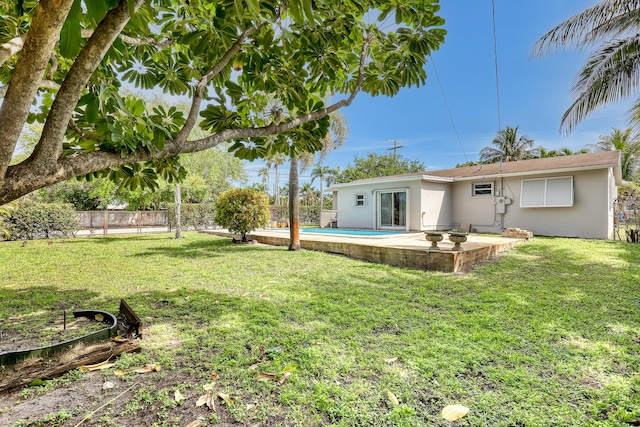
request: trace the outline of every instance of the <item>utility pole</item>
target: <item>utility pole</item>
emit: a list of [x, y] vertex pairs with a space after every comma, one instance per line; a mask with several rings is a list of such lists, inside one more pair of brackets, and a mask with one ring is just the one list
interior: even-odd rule
[[386, 149], [389, 150], [393, 150], [394, 154], [394, 161], [398, 160], [397, 159], [397, 149], [402, 148], [403, 148], [402, 142], [397, 140], [389, 139], [388, 138], [387, 142], [391, 142], [395, 145], [393, 147], [389, 148]]

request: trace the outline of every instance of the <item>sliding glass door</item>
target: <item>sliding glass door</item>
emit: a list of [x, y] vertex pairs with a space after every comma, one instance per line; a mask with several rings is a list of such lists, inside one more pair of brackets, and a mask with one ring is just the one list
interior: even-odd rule
[[406, 191], [399, 191], [379, 192], [379, 214], [379, 228], [406, 228], [407, 214], [407, 192]]

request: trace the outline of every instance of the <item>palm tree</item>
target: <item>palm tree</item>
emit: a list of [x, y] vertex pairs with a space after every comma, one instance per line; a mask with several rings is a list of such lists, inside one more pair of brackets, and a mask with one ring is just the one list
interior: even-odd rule
[[600, 142], [590, 145], [597, 151], [610, 151], [617, 150], [621, 152], [621, 167], [622, 179], [629, 181], [632, 180], [638, 167], [640, 160], [640, 137], [638, 133], [629, 128], [622, 130], [613, 128], [611, 134], [606, 136], [600, 134]]
[[538, 156], [538, 149], [533, 147], [534, 141], [526, 136], [517, 136], [518, 126], [514, 127], [507, 126], [505, 129], [499, 131], [491, 143], [498, 148], [488, 147], [483, 148], [480, 152], [480, 161], [490, 163], [515, 161]]
[[[581, 12], [558, 25], [537, 41], [533, 49], [533, 55], [540, 56], [562, 49], [573, 48], [580, 50], [593, 45], [597, 45], [596, 49], [592, 52], [574, 82], [572, 89], [574, 100], [562, 117], [561, 128], [569, 133], [583, 120], [593, 112], [610, 103], [636, 95], [639, 84], [640, 62], [638, 55], [640, 48], [640, 1], [602, 0], [601, 2]], [[640, 97], [630, 109], [630, 118], [632, 122], [640, 123]]]
[[590, 151], [589, 149], [585, 148], [575, 151], [572, 150], [567, 147], [563, 147], [559, 149], [548, 150], [543, 147], [539, 147], [539, 158], [544, 158], [564, 156], [572, 155], [589, 153]]
[[268, 167], [274, 167], [275, 171], [274, 195], [275, 197], [275, 205], [279, 206], [280, 202], [279, 186], [279, 174], [278, 170], [279, 166], [286, 162], [286, 155], [282, 153], [277, 153], [270, 156], [266, 159]]
[[[329, 187], [335, 178], [333, 174], [333, 170], [327, 166], [323, 166], [319, 164], [311, 171], [311, 183], [312, 185], [316, 178], [318, 178], [320, 182], [320, 213], [323, 209], [324, 193], [323, 188], [323, 184], [326, 180]], [[322, 224], [319, 225], [322, 226]]]
[[262, 178], [262, 184], [265, 188], [265, 192], [268, 196], [269, 178], [269, 167], [264, 167], [258, 170], [258, 176]]
[[299, 234], [299, 218], [300, 214], [299, 205], [299, 184], [298, 163], [298, 159], [296, 155], [292, 153], [289, 174], [288, 203], [290, 223], [289, 225], [290, 231], [290, 243], [288, 249], [291, 251], [297, 251], [301, 249], [301, 246]]
[[309, 183], [304, 183], [300, 188], [300, 195], [305, 203], [305, 205], [309, 206], [312, 205], [316, 195], [316, 192], [313, 186]]

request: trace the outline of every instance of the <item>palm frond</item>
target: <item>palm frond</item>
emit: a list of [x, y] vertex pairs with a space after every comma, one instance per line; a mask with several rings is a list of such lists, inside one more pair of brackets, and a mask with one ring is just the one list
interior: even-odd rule
[[585, 65], [573, 84], [572, 90], [574, 101], [564, 114], [561, 121], [561, 130], [570, 133], [577, 124], [592, 113], [600, 109], [606, 104], [624, 99], [635, 93], [640, 86], [640, 34], [633, 37], [612, 41], [591, 54]]
[[599, 40], [609, 39], [633, 28], [634, 23], [640, 19], [637, 15], [640, 8], [640, 0], [604, 0], [599, 3], [579, 13], [563, 22], [551, 30], [537, 41], [532, 50], [532, 56], [540, 57], [560, 49], [573, 48], [582, 48]]

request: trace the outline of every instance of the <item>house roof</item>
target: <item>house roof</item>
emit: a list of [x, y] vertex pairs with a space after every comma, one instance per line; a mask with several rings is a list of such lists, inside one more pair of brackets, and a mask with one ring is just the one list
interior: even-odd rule
[[[439, 180], [446, 179], [454, 181], [474, 180], [500, 176], [507, 176], [530, 175], [544, 173], [564, 172], [597, 169], [613, 167], [616, 183], [621, 185], [620, 151], [615, 151], [600, 152], [517, 161], [500, 163], [486, 164], [409, 174], [363, 179], [349, 183], [363, 183], [382, 180], [403, 180], [421, 178], [425, 180]], [[340, 183], [334, 186], [341, 186]]]
[[[510, 175], [514, 175], [551, 172], [563, 170], [581, 170], [594, 169], [606, 167], [613, 167], [618, 169], [616, 175], [620, 173], [620, 151], [607, 151], [600, 152], [526, 160], [510, 162], [486, 164], [457, 168], [425, 172], [425, 174], [433, 176], [462, 179], [460, 178], [475, 178], [479, 176]], [[620, 176], [615, 177], [620, 180]]]

